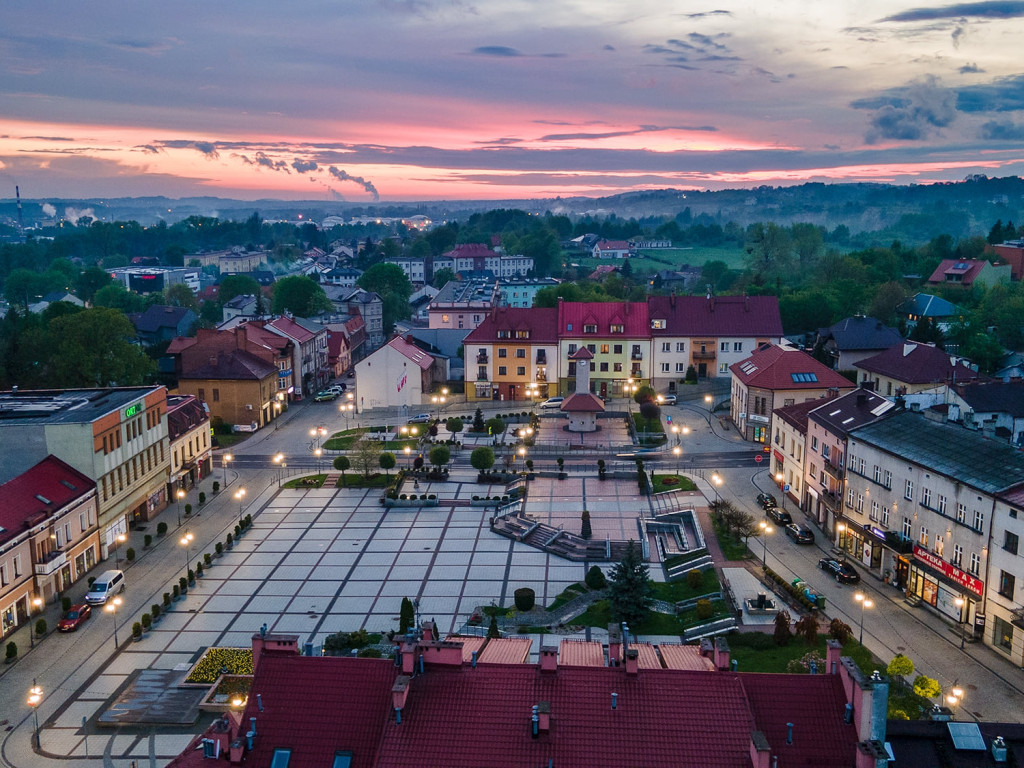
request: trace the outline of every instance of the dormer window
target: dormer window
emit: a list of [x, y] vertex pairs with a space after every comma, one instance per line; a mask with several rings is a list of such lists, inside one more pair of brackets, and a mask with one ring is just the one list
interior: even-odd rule
[[666, 326], [666, 321], [663, 319], [652, 319], [651, 322], [651, 329], [664, 329]]
[[530, 339], [530, 330], [518, 330], [516, 333], [516, 338], [523, 339]]
[[583, 329], [584, 333], [591, 334], [597, 334], [597, 324], [585, 324]]
[[612, 324], [610, 327], [610, 333], [624, 333], [624, 324]]

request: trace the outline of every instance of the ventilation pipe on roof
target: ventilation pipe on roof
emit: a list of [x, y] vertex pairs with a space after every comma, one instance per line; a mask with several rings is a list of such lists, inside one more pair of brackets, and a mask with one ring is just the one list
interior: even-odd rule
[[618, 694], [613, 692], [611, 695], [611, 706], [612, 710], [617, 710], [617, 704]]
[[261, 625], [260, 630], [260, 634], [261, 638], [265, 638], [267, 634], [268, 627], [269, 626], [265, 623]]
[[853, 719], [853, 705], [849, 702], [845, 704], [844, 719], [844, 723], [851, 724]]
[[258, 711], [263, 713], [264, 709], [261, 694], [257, 694], [256, 698], [257, 700]]
[[794, 724], [788, 721], [787, 726], [787, 739], [786, 743], [791, 745], [793, 742], [793, 732]]
[[474, 650], [471, 655], [471, 667], [475, 670], [477, 663], [477, 659], [478, 651]]
[[539, 708], [535, 704], [532, 708], [531, 721], [531, 735], [535, 740], [539, 735]]
[[257, 717], [250, 717], [250, 731], [254, 737], [257, 733], [256, 724]]

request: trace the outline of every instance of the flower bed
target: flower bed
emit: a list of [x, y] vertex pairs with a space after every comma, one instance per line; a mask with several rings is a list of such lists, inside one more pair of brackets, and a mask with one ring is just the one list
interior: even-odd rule
[[241, 675], [253, 675], [252, 649], [248, 648], [214, 647], [208, 649], [192, 668], [183, 683], [189, 685], [212, 685], [222, 674]]
[[221, 675], [206, 697], [199, 704], [200, 710], [207, 712], [223, 712], [231, 710], [241, 711], [247, 702], [253, 679], [252, 675]]

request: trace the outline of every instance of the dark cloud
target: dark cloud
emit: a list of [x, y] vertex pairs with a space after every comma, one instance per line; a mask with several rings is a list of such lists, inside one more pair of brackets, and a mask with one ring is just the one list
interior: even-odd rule
[[954, 48], [959, 49], [959, 47], [961, 40], [966, 33], [966, 27], [962, 24], [956, 26], [951, 34], [952, 41]]
[[866, 143], [873, 144], [885, 139], [904, 141], [917, 141], [928, 137], [938, 128], [946, 127], [953, 122], [956, 116], [956, 100], [953, 91], [943, 86], [937, 78], [930, 76], [912, 82], [894, 93], [873, 99], [863, 99], [851, 105], [857, 108], [876, 109], [871, 119], [871, 127], [865, 137]]
[[983, 18], [1014, 18], [1024, 16], [1024, 0], [987, 0], [982, 2], [966, 3], [958, 3], [936, 7], [926, 7], [911, 9], [880, 19], [880, 22], [911, 22], [942, 19], [954, 19], [966, 17]]
[[769, 80], [770, 82], [777, 83], [781, 82], [781, 79], [773, 73], [768, 70], [761, 67], [754, 67], [752, 71], [753, 73], [761, 76]]
[[193, 149], [197, 151], [211, 159], [219, 159], [218, 144], [213, 142], [189, 140], [170, 140], [159, 142], [158, 145], [165, 148], [178, 149]]
[[76, 141], [76, 139], [68, 137], [50, 136], [23, 136], [19, 139], [26, 140], [38, 140], [60, 142], [69, 142]]
[[727, 46], [716, 41], [729, 36], [725, 33], [721, 33], [717, 35], [710, 36], [695, 32], [691, 32], [687, 37], [699, 46], [724, 51], [728, 50]]
[[551, 134], [540, 137], [539, 141], [562, 141], [585, 140], [597, 140], [609, 138], [613, 138], [674, 130], [711, 132], [718, 131], [714, 126], [652, 126], [648, 125], [632, 130], [612, 131], [601, 133], [586, 133], [582, 132], [576, 133]]
[[291, 165], [298, 173], [304, 173], [317, 170], [319, 166], [318, 166], [317, 162], [310, 160], [306, 160], [299, 158], [295, 158]]
[[499, 57], [518, 57], [523, 55], [521, 52], [513, 48], [505, 46], [479, 46], [470, 52], [475, 55], [479, 55]]
[[520, 138], [508, 137], [504, 137], [486, 141], [474, 141], [475, 144], [487, 146], [508, 146], [522, 143], [524, 140]]
[[139, 145], [134, 148], [145, 153], [152, 154], [159, 154], [161, 150], [156, 147], [152, 145]]
[[286, 161], [282, 160], [274, 160], [261, 151], [256, 153], [255, 158], [255, 164], [275, 171], [283, 171], [290, 174]]
[[994, 111], [999, 112], [1024, 110], [1024, 73], [994, 80], [989, 83], [959, 88], [956, 107], [961, 111], [968, 112], [979, 112]]
[[1024, 141], [1024, 124], [1018, 124], [1008, 121], [990, 121], [982, 124], [980, 134], [983, 139], [995, 141]]
[[366, 191], [372, 195], [374, 201], [379, 201], [379, 194], [373, 183], [361, 177], [351, 175], [341, 169], [332, 166], [327, 169], [332, 176], [342, 181], [350, 181], [363, 186]]
[[958, 71], [962, 74], [967, 74], [984, 73], [986, 70], [980, 68], [976, 63], [969, 63], [960, 67]]
[[602, 50], [609, 51], [616, 51], [615, 47], [609, 44], [607, 44], [602, 47]]
[[701, 12], [688, 14], [684, 14], [682, 17], [692, 19], [698, 19], [717, 16], [733, 16], [732, 12], [727, 10], [712, 10], [714, 11]]

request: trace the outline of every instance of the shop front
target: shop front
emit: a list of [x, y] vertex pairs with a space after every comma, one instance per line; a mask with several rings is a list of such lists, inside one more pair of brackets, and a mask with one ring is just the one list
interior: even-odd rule
[[[978, 604], [984, 592], [984, 583], [976, 577], [945, 561], [934, 553], [915, 545], [909, 571], [908, 595], [913, 595], [954, 622], [973, 623], [975, 630], [984, 630], [984, 615], [979, 613]], [[959, 599], [962, 605], [957, 605]]]
[[911, 562], [908, 556], [912, 551], [912, 544], [898, 533], [881, 529], [869, 523], [863, 524], [854, 522], [846, 518], [845, 529], [840, 532], [838, 545], [850, 558], [856, 560], [884, 581], [902, 590], [906, 590]]

